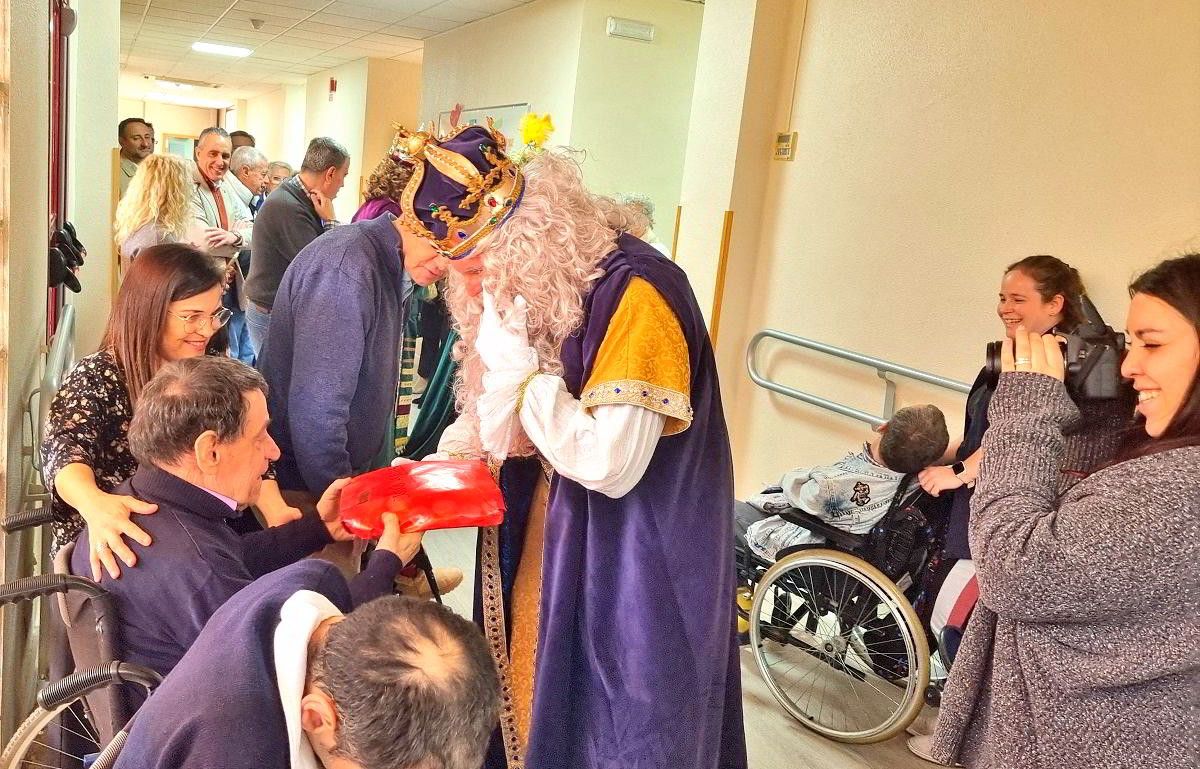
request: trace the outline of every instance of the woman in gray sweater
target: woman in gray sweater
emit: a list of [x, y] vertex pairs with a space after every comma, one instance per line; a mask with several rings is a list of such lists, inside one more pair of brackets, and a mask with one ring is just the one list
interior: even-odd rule
[[1004, 372], [990, 406], [982, 473], [971, 505], [970, 542], [979, 573], [980, 601], [956, 659], [932, 747], [936, 760], [987, 769], [1098, 769], [1140, 767], [1169, 769], [1195, 765], [1200, 725], [1195, 707], [1200, 657], [1200, 439], [1200, 254], [1162, 262], [1133, 283], [1127, 326], [1131, 345], [1121, 370], [1138, 392], [1137, 425], [1117, 460], [1071, 487], [1060, 499], [1055, 495], [1064, 451], [1064, 432], [1080, 414], [1063, 386], [1063, 359], [1056, 339], [1022, 332], [1004, 345]]

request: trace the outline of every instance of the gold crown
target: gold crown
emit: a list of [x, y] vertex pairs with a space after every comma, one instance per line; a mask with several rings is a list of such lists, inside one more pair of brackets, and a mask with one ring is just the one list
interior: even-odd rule
[[[486, 130], [494, 142], [494, 148], [480, 142], [478, 149], [489, 168], [483, 172], [467, 157], [444, 146], [469, 129], [483, 126], [459, 126], [446, 136], [437, 138], [431, 126], [412, 132], [397, 124], [391, 151], [393, 158], [414, 163], [413, 173], [401, 196], [401, 224], [418, 236], [431, 242], [437, 250], [451, 260], [465, 258], [478, 242], [506, 218], [519, 202], [525, 184], [521, 170], [505, 155], [506, 139], [494, 127], [493, 121], [488, 117]], [[464, 192], [449, 200], [416, 200], [426, 173], [436, 173], [464, 188]], [[446, 236], [439, 238], [417, 214], [418, 207], [430, 217], [446, 224]], [[446, 203], [452, 203], [458, 211], [474, 212], [467, 218], [460, 218]]]

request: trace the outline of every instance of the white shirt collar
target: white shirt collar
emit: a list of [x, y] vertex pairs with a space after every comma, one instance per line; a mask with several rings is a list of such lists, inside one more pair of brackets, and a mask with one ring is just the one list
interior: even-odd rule
[[291, 769], [323, 769], [315, 755], [301, 726], [301, 701], [304, 695], [308, 666], [307, 650], [311, 635], [323, 620], [343, 615], [324, 595], [308, 590], [301, 590], [292, 595], [281, 608], [280, 621], [275, 631], [273, 642], [274, 660], [280, 699], [287, 727]]

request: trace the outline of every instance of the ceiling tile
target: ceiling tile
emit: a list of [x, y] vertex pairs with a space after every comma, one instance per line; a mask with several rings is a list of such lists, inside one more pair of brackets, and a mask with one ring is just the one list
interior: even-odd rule
[[291, 29], [284, 35], [278, 38], [280, 42], [287, 44], [310, 45], [326, 43], [326, 48], [344, 44], [356, 39], [357, 31], [349, 31], [345, 34], [334, 34], [311, 31], [298, 26]]
[[348, 29], [355, 29], [365, 32], [375, 31], [386, 25], [386, 22], [376, 19], [365, 19], [326, 13], [318, 13], [309, 21]]
[[432, 30], [422, 29], [401, 25], [391, 25], [380, 30], [379, 33], [420, 40], [435, 34]]
[[462, 24], [472, 22], [490, 15], [484, 11], [452, 6], [448, 3], [436, 6], [426, 11], [421, 15], [430, 18], [434, 18]]
[[357, 2], [335, 2], [321, 10], [327, 13], [361, 19], [374, 20], [384, 23], [390, 23], [398, 21], [404, 17], [413, 13], [419, 12], [422, 8], [404, 7], [412, 4], [401, 2], [396, 2], [384, 7], [367, 6]]
[[235, 10], [253, 13], [257, 16], [261, 13], [293, 18], [297, 20], [328, 5], [330, 0], [289, 0], [285, 2], [272, 2], [257, 0], [237, 0]]
[[429, 30], [436, 33], [447, 31], [459, 25], [455, 22], [436, 18], [422, 14], [418, 14], [409, 17], [404, 20], [404, 25], [416, 28]]

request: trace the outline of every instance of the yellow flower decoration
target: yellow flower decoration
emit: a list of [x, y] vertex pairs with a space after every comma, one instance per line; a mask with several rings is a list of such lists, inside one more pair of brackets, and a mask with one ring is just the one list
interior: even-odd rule
[[554, 128], [550, 114], [538, 115], [534, 113], [526, 113], [522, 118], [520, 124], [521, 134], [523, 143], [527, 145], [540, 148], [548, 139]]

